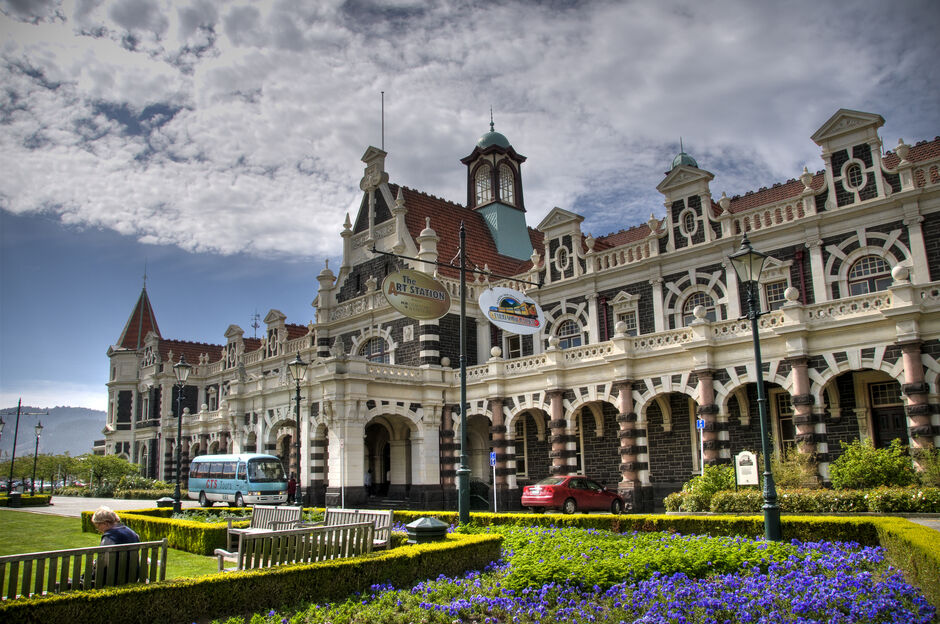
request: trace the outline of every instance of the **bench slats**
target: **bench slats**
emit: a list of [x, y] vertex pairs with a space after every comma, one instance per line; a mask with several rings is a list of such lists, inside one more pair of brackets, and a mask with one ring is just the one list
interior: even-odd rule
[[167, 539], [158, 541], [0, 556], [0, 600], [37, 595], [57, 593], [71, 589], [89, 589], [134, 582], [151, 582], [165, 579]]
[[261, 568], [294, 563], [307, 563], [357, 555], [371, 552], [374, 529], [374, 524], [368, 521], [349, 525], [310, 527], [260, 533], [247, 533], [242, 535], [237, 554], [217, 548], [215, 553], [219, 560], [219, 570], [224, 571], [225, 557], [236, 557], [236, 566], [232, 570], [241, 570]]
[[302, 507], [259, 505], [254, 505], [248, 528], [233, 528], [232, 523], [243, 518], [223, 518], [228, 521], [227, 541], [226, 546], [227, 550], [232, 550], [232, 536], [238, 536], [265, 531], [278, 530], [284, 527], [291, 528], [299, 524], [302, 518]]
[[337, 508], [327, 508], [325, 514], [323, 525], [330, 526], [354, 522], [371, 521], [375, 524], [374, 548], [386, 548], [390, 541], [393, 516], [393, 510], [368, 510]]

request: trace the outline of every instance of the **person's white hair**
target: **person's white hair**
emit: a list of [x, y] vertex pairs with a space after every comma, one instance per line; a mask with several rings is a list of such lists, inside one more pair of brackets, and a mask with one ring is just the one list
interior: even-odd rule
[[92, 520], [93, 524], [117, 524], [121, 522], [117, 514], [110, 508], [106, 506], [101, 506], [93, 512]]

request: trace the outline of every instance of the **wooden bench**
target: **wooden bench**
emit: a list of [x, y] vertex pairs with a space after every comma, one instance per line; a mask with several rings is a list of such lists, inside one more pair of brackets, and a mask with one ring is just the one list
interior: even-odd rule
[[342, 524], [366, 521], [372, 521], [375, 528], [373, 548], [378, 549], [387, 548], [390, 540], [393, 515], [393, 510], [367, 510], [336, 508], [326, 508], [324, 522], [309, 526], [316, 526], [320, 524], [324, 526], [333, 526]]
[[254, 505], [248, 528], [233, 528], [233, 521], [245, 520], [244, 518], [232, 517], [222, 518], [228, 522], [226, 546], [227, 550], [232, 551], [232, 535], [242, 536], [249, 534], [262, 533], [285, 528], [291, 528], [296, 526], [302, 521], [302, 507]]
[[0, 556], [0, 599], [5, 600], [20, 597], [57, 593], [71, 589], [93, 589], [130, 583], [148, 583], [166, 579], [167, 538], [157, 541], [91, 547]]
[[[369, 521], [332, 526], [306, 527], [256, 533], [241, 534], [237, 553], [217, 548], [214, 553], [218, 558], [219, 572], [254, 569], [294, 563], [308, 563], [367, 554], [372, 551], [374, 524]], [[225, 559], [234, 559], [236, 566], [225, 569]]]

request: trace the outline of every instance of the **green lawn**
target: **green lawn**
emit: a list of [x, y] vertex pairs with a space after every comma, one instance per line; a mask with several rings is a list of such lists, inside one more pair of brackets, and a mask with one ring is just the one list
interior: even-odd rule
[[[10, 510], [0, 508], [0, 555], [4, 555], [95, 546], [100, 543], [100, 535], [81, 532], [81, 518], [67, 517]], [[168, 549], [166, 579], [216, 574], [218, 569], [217, 558], [197, 555], [173, 549]]]

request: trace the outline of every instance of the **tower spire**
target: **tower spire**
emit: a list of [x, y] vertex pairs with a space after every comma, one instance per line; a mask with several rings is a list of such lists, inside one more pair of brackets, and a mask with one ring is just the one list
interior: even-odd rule
[[490, 114], [491, 118], [490, 123], [490, 131], [493, 132], [494, 130], [493, 110], [492, 105], [490, 108]]

